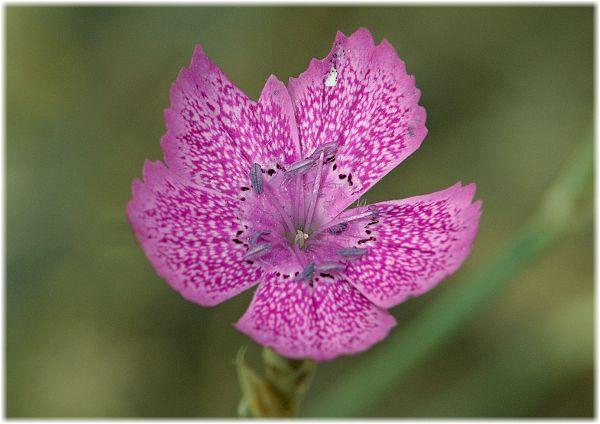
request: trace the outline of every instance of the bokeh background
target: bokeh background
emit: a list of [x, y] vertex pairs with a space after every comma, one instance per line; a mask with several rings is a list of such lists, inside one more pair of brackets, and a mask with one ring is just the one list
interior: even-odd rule
[[[202, 308], [184, 300], [154, 273], [134, 237], [124, 214], [132, 180], [141, 176], [143, 160], [162, 158], [158, 140], [164, 132], [163, 111], [168, 105], [168, 91], [180, 68], [189, 63], [196, 42], [247, 94], [256, 99], [271, 72], [284, 81], [304, 71], [311, 58], [326, 56], [337, 29], [350, 33], [360, 26], [369, 27], [377, 41], [387, 38], [396, 48], [422, 91], [421, 103], [427, 109], [429, 134], [421, 148], [368, 193], [370, 203], [442, 190], [457, 181], [476, 181], [484, 212], [474, 251], [462, 268], [437, 289], [391, 310], [399, 322], [392, 335], [399, 334], [432, 301], [445, 295], [493, 257], [531, 217], [548, 186], [568, 162], [593, 122], [593, 7], [142, 7], [36, 7], [10, 6], [6, 8], [7, 167], [6, 412], [9, 417], [234, 417], [240, 394], [232, 361], [241, 345], [248, 346], [248, 360], [258, 366], [260, 347], [230, 326], [242, 315], [251, 298], [251, 291], [214, 308]], [[593, 221], [589, 219], [513, 280], [447, 342], [395, 384], [363, 415], [377, 417], [589, 417], [593, 415]], [[307, 407], [324, 393], [335, 388], [340, 376], [367, 361], [380, 346], [367, 352], [321, 364], [305, 403]]]

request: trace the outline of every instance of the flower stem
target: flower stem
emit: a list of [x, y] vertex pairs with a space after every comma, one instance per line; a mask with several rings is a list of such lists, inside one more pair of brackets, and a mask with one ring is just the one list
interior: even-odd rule
[[261, 377], [244, 362], [244, 350], [240, 350], [236, 363], [242, 393], [242, 397], [237, 414], [241, 417], [291, 417], [297, 416], [300, 402], [309, 385], [315, 370], [315, 363], [309, 360], [296, 360], [283, 357], [268, 348], [264, 348], [262, 356], [265, 370], [265, 376]]
[[462, 284], [456, 286], [445, 296], [436, 298], [418, 318], [373, 351], [368, 360], [349, 372], [337, 382], [332, 390], [323, 394], [308, 409], [308, 416], [325, 417], [360, 416], [395, 384], [426, 359], [428, 355], [456, 334], [462, 325], [469, 321], [480, 309], [489, 300], [522, 270], [542, 255], [563, 236], [578, 228], [578, 222], [588, 222], [592, 207], [581, 207], [582, 195], [589, 193], [593, 174], [593, 138], [590, 132], [581, 146], [574, 161], [547, 191], [538, 211], [524, 228], [478, 272]]

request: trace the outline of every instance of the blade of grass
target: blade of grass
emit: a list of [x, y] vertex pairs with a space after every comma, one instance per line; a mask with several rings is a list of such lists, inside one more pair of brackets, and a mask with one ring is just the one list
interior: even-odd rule
[[576, 221], [577, 203], [582, 193], [589, 187], [593, 173], [593, 136], [590, 130], [578, 151], [575, 160], [559, 177], [546, 194], [536, 215], [495, 257], [470, 279], [447, 294], [431, 303], [419, 318], [382, 344], [364, 364], [342, 376], [333, 389], [322, 396], [306, 409], [306, 415], [316, 417], [343, 417], [360, 416], [392, 386], [425, 359], [428, 354], [450, 339], [464, 323], [469, 321], [477, 313], [479, 308], [528, 265], [538, 258], [564, 234], [574, 227], [572, 223]]

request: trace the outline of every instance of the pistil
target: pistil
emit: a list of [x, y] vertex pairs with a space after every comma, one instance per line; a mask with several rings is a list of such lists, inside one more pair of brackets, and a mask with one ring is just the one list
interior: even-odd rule
[[298, 245], [298, 247], [302, 249], [304, 246], [306, 240], [308, 239], [309, 235], [305, 233], [301, 230], [297, 230], [297, 234], [296, 232], [294, 243]]

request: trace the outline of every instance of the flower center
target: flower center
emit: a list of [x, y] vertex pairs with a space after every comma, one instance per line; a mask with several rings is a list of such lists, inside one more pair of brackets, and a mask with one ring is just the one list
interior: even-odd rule
[[305, 233], [301, 230], [297, 230], [296, 237], [295, 235], [294, 243], [297, 244], [301, 250], [304, 246], [305, 242], [309, 237], [309, 235]]
[[[378, 212], [375, 207], [359, 207], [332, 217], [330, 209], [341, 187], [334, 184], [339, 178], [327, 178], [329, 170], [336, 170], [335, 157], [338, 147], [336, 143], [324, 143], [307, 157], [284, 167], [278, 164], [272, 168], [256, 163], [249, 170], [249, 179], [252, 192], [243, 194], [242, 200], [247, 201], [242, 219], [247, 223], [248, 233], [242, 238], [247, 238], [245, 259], [259, 262], [267, 268], [281, 270], [285, 274], [286, 269], [298, 268], [292, 264], [297, 263], [303, 271], [294, 271], [295, 280], [311, 281], [320, 278], [334, 278], [335, 273], [343, 272], [349, 262], [361, 259], [368, 251], [367, 247], [374, 238], [369, 236], [376, 221]], [[242, 187], [244, 192], [251, 189]]]

